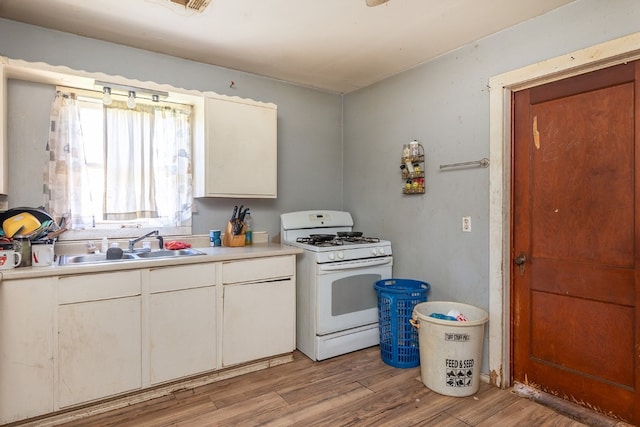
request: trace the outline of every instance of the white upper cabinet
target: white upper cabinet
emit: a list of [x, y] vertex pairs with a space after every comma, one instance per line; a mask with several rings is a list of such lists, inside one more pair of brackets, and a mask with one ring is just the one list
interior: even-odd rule
[[205, 122], [204, 151], [194, 153], [194, 162], [203, 164], [196, 165], [195, 182], [195, 197], [277, 198], [277, 106], [273, 104], [209, 93], [205, 97]]

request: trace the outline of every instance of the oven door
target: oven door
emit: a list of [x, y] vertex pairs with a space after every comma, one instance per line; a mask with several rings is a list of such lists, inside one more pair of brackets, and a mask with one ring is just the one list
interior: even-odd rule
[[363, 260], [322, 264], [317, 264], [317, 303], [316, 312], [317, 318], [316, 331], [318, 336], [378, 322], [377, 305], [377, 294], [374, 287], [376, 281], [390, 278], [392, 273], [392, 257], [383, 257]]

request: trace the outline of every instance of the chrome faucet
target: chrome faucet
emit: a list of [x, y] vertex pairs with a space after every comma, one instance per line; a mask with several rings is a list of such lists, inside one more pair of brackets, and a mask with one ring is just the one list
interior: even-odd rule
[[163, 237], [159, 235], [159, 230], [154, 230], [140, 237], [134, 239], [130, 239], [128, 242], [128, 251], [130, 252], [134, 252], [134, 245], [140, 241], [148, 237], [155, 235], [158, 240], [159, 244], [159, 248], [162, 249], [164, 248], [164, 244]]

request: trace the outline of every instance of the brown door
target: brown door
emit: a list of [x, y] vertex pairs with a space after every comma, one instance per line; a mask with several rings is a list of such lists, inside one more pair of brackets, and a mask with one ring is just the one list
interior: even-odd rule
[[640, 322], [638, 318], [640, 254], [640, 121], [634, 120], [640, 111], [639, 66], [637, 62], [609, 68], [518, 92], [513, 96], [513, 149], [512, 288], [513, 378], [588, 407], [640, 424], [639, 374], [640, 358]]

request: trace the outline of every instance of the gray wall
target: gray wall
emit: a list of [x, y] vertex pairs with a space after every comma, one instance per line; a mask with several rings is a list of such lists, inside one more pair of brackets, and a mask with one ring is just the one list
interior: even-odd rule
[[[0, 19], [0, 55], [128, 77], [273, 102], [279, 106], [279, 196], [277, 200], [237, 200], [214, 199], [198, 202], [199, 212], [194, 217], [194, 233], [223, 225], [234, 203], [251, 205], [257, 229], [278, 235], [280, 212], [321, 208], [347, 210], [353, 213], [357, 229], [370, 234], [376, 233], [392, 241], [395, 258], [394, 276], [426, 280], [432, 284], [431, 300], [454, 300], [488, 308], [488, 275], [489, 169], [474, 168], [439, 172], [439, 165], [489, 157], [489, 104], [488, 79], [494, 75], [640, 31], [640, 2], [636, 0], [578, 0], [570, 5], [481, 40], [384, 81], [345, 96], [323, 92], [247, 74], [16, 23]], [[420, 141], [426, 150], [426, 194], [405, 196], [401, 192], [403, 183], [399, 168], [402, 145], [413, 139]], [[12, 87], [11, 94], [13, 106], [24, 111], [15, 113], [9, 125], [22, 127], [17, 136], [12, 133], [9, 150], [26, 143], [42, 144], [42, 137], [25, 128], [33, 123], [30, 106], [14, 99], [30, 88]], [[472, 217], [472, 233], [461, 232], [461, 217]], [[33, 205], [40, 204], [40, 195], [33, 195]], [[37, 88], [38, 96], [45, 96], [46, 89]], [[235, 81], [237, 89], [229, 89], [230, 80]], [[487, 371], [487, 357], [483, 360], [483, 372]]]
[[[395, 276], [427, 280], [432, 286], [431, 299], [465, 302], [488, 309], [488, 278], [489, 170], [480, 168], [440, 171], [438, 165], [477, 160], [489, 156], [489, 92], [487, 86], [490, 77], [547, 59], [640, 31], [640, 3], [636, 0], [581, 0], [557, 10], [476, 42], [382, 82], [344, 96], [344, 209], [353, 213], [355, 222], [360, 229], [381, 231], [382, 236], [393, 242]], [[402, 145], [416, 138], [426, 150], [426, 195], [401, 195], [403, 183], [399, 169]], [[472, 217], [472, 233], [461, 232], [461, 218], [468, 215]]]
[[[272, 239], [278, 239], [280, 226], [279, 214], [283, 212], [311, 209], [342, 209], [342, 141], [341, 96], [263, 77], [81, 37], [6, 20], [0, 19], [0, 55], [15, 59], [66, 66], [74, 69], [118, 75], [133, 79], [169, 84], [181, 88], [209, 91], [278, 104], [278, 198], [274, 200], [244, 199], [198, 199], [193, 221], [193, 233], [207, 233], [210, 228], [223, 228], [235, 203], [250, 206], [256, 230], [267, 231]], [[9, 175], [9, 207], [42, 205], [40, 177], [44, 162], [38, 154], [43, 152], [47, 137], [49, 115], [48, 110], [54, 91], [52, 87], [30, 83], [11, 81], [8, 89]], [[235, 82], [235, 88], [229, 88], [231, 80]]]

